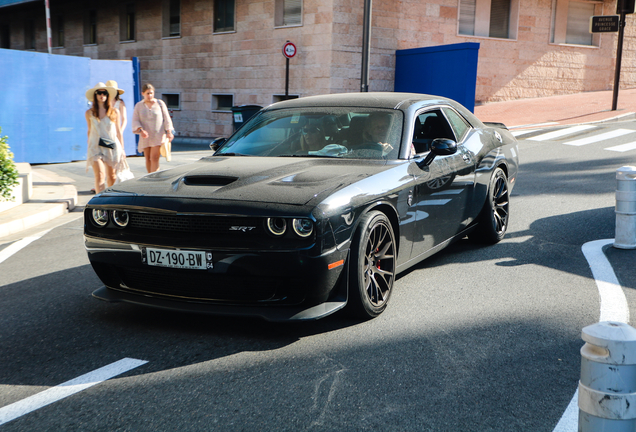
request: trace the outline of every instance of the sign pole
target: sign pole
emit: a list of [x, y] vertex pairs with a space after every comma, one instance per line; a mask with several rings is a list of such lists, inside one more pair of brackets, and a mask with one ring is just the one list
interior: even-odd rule
[[[612, 111], [617, 110], [617, 105], [620, 82], [620, 77], [623, 47], [624, 29], [626, 22], [626, 14], [622, 7], [620, 13], [619, 27], [617, 48], [616, 61], [613, 94]], [[623, 0], [619, 0], [619, 2], [622, 6]]]
[[288, 41], [284, 44], [282, 52], [286, 60], [285, 86], [285, 94], [284, 99], [287, 100], [289, 99], [289, 60], [296, 55], [297, 51], [297, 47], [292, 42]]
[[286, 61], [286, 70], [285, 89], [285, 100], [287, 100], [289, 95], [289, 59], [287, 56]]

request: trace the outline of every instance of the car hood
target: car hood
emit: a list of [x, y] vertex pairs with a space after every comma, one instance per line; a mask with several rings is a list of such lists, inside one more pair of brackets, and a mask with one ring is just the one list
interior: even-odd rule
[[131, 194], [138, 196], [153, 196], [241, 201], [303, 205], [320, 202], [327, 196], [335, 191], [389, 168], [386, 161], [318, 158], [270, 157], [215, 156], [202, 159], [194, 163], [154, 173], [118, 184], [107, 190], [105, 194], [113, 192]]

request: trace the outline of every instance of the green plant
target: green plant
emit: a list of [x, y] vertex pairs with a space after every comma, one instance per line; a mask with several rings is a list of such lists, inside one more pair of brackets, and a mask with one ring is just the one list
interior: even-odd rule
[[18, 181], [19, 173], [13, 161], [13, 153], [9, 151], [8, 138], [7, 136], [1, 136], [2, 129], [0, 127], [0, 201], [3, 201], [12, 199], [12, 188], [19, 183]]

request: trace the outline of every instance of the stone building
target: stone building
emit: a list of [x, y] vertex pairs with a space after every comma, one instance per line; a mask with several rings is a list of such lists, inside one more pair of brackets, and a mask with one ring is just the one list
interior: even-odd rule
[[[181, 136], [204, 137], [228, 135], [232, 130], [231, 106], [247, 104], [266, 105], [281, 99], [285, 90], [285, 60], [281, 49], [287, 40], [298, 46], [298, 54], [290, 60], [289, 94], [296, 96], [359, 91], [360, 87], [364, 0], [112, 0], [108, 2], [89, 0], [49, 0], [52, 35], [52, 53], [101, 59], [140, 59], [142, 82], [151, 82], [173, 111], [175, 127]], [[389, 0], [374, 0], [372, 9], [370, 91], [393, 91], [396, 50], [466, 42], [480, 42], [476, 96], [477, 103], [611, 89], [613, 84], [617, 33], [590, 34], [588, 30], [590, 16], [615, 14], [616, 0]], [[0, 48], [48, 52], [44, 1], [0, 0]], [[625, 37], [621, 83], [624, 88], [636, 87], [634, 64], [634, 19], [628, 15]]]

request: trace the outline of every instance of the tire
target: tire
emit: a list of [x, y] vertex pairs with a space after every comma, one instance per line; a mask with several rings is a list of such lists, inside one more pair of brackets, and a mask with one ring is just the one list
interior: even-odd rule
[[350, 259], [349, 303], [348, 307], [350, 312], [357, 317], [367, 319], [376, 317], [385, 310], [391, 294], [395, 278], [396, 258], [396, 245], [392, 226], [384, 213], [377, 211], [372, 211], [362, 216], [360, 223], [352, 244]]
[[485, 204], [477, 219], [477, 228], [468, 236], [472, 239], [482, 243], [491, 244], [496, 244], [504, 238], [508, 227], [509, 213], [509, 187], [507, 178], [505, 172], [500, 168], [496, 168], [494, 171], [490, 181]]

